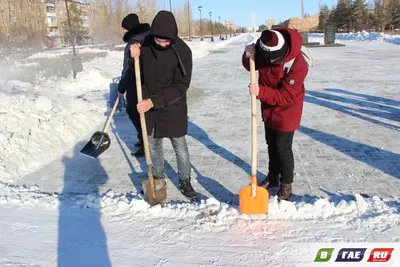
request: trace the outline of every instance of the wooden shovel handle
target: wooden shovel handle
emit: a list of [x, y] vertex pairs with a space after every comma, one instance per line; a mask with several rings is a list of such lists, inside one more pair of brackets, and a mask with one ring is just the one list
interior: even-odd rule
[[119, 94], [116, 100], [109, 116], [105, 125], [103, 129], [103, 132], [106, 132], [111, 122], [111, 120], [113, 116], [119, 101]]
[[[251, 95], [251, 107], [252, 129], [252, 149], [251, 170], [251, 176], [255, 177], [257, 173], [257, 119], [256, 114], [257, 116], [257, 110], [256, 97], [255, 95]], [[254, 56], [249, 57], [250, 69], [250, 75], [251, 83], [253, 84], [257, 82], [256, 80], [256, 76], [255, 63]]]
[[[148, 166], [148, 173], [150, 184], [153, 190], [155, 188], [154, 179], [152, 173], [152, 163], [150, 154], [149, 149], [148, 137], [146, 124], [145, 115], [144, 113], [140, 113], [140, 119], [142, 131], [143, 141], [145, 154], [146, 162]], [[138, 56], [134, 58], [135, 73], [136, 87], [138, 102], [138, 103], [142, 101], [143, 100], [142, 93], [141, 79], [140, 64], [139, 56]]]

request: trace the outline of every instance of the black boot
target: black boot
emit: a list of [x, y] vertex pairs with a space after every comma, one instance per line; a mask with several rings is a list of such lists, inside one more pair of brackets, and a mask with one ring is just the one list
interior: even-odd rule
[[143, 140], [140, 140], [134, 144], [134, 146], [139, 147], [143, 147]]
[[279, 200], [288, 200], [292, 195], [292, 185], [290, 184], [281, 184], [280, 188], [277, 194]]
[[137, 157], [142, 157], [146, 154], [144, 152], [144, 148], [143, 146], [141, 147], [136, 151], [135, 152], [131, 152], [131, 155]]
[[180, 180], [179, 182], [180, 186], [179, 188], [181, 193], [186, 197], [191, 200], [193, 200], [197, 198], [197, 193], [193, 188], [190, 181], [190, 177], [189, 179]]
[[279, 179], [279, 174], [269, 173], [267, 177], [261, 182], [259, 186], [264, 188], [269, 189], [275, 187], [279, 187], [280, 184]]

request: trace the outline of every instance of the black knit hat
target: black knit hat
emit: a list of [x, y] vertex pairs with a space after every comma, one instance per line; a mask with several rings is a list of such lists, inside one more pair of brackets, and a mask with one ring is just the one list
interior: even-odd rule
[[139, 26], [140, 24], [139, 19], [137, 15], [133, 13], [132, 13], [128, 15], [123, 19], [121, 24], [122, 28], [126, 29], [126, 30], [130, 31]]

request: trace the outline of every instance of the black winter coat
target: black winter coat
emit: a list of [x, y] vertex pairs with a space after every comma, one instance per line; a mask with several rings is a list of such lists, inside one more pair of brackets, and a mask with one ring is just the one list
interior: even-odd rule
[[[188, 124], [187, 91], [190, 85], [192, 72], [192, 52], [185, 42], [177, 36], [178, 32], [176, 23], [172, 13], [165, 11], [160, 11], [153, 21], [150, 32], [142, 46], [140, 56], [142, 77], [143, 99], [150, 98], [153, 103], [154, 107], [146, 113], [147, 130], [149, 135], [154, 131], [155, 138], [167, 137], [172, 138], [181, 137], [187, 134]], [[154, 36], [171, 39], [171, 44], [167, 49], [158, 47], [154, 40]]]

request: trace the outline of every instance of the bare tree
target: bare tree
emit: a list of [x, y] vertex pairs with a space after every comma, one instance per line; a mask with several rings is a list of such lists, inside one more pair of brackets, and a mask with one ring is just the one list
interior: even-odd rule
[[90, 6], [91, 12], [88, 14], [89, 18], [89, 24], [91, 28], [94, 41], [97, 43], [102, 42], [106, 42], [115, 43], [119, 42], [121, 35], [120, 27], [120, 23], [122, 19], [123, 13], [130, 9], [128, 1], [124, 0], [91, 0]]
[[[157, 0], [136, 0], [136, 2], [129, 0], [85, 0], [90, 34], [96, 43], [105, 42], [114, 43], [120, 43], [122, 35], [121, 30], [121, 21], [128, 13], [136, 13], [142, 23], [151, 23], [160, 8], [157, 3]], [[47, 26], [47, 9], [44, 0], [0, 0], [0, 42], [6, 40], [16, 43], [27, 43], [31, 46], [34, 43], [40, 44], [46, 35]], [[177, 22], [180, 36], [188, 36], [190, 31], [192, 35], [200, 35], [200, 25], [199, 21], [194, 22], [192, 19], [192, 9], [188, 0], [181, 6], [175, 6], [173, 12]], [[67, 38], [69, 34], [65, 26], [66, 17], [57, 15], [58, 27], [62, 39]], [[203, 19], [203, 34], [210, 34], [210, 26], [208, 21]], [[76, 21], [81, 22], [77, 17]], [[166, 5], [164, 0], [164, 10]]]
[[120, 27], [122, 19], [129, 13], [131, 9], [129, 5], [128, 0], [115, 0], [115, 16], [116, 22], [115, 24], [117, 33], [118, 32], [118, 37], [122, 37], [121, 26]]
[[156, 0], [137, 0], [136, 5], [134, 9], [135, 13], [137, 14], [139, 18], [142, 23], [146, 22], [151, 24], [152, 21], [159, 10]]
[[1, 32], [3, 32], [7, 40], [15, 45], [31, 47], [34, 46], [40, 46], [46, 34], [45, 6], [43, 2], [39, 0], [1, 0], [0, 5], [0, 12]]

